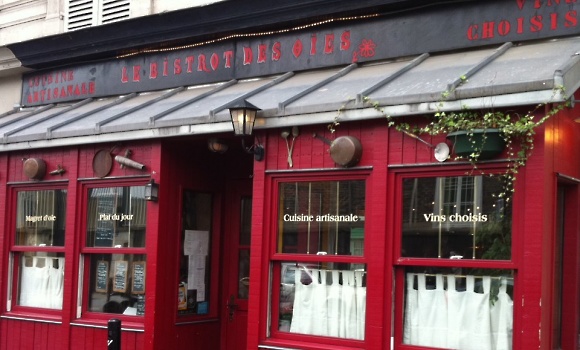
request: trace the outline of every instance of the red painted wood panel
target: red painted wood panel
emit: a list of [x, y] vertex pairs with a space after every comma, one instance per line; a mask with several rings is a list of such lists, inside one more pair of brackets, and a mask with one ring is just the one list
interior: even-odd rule
[[[28, 179], [23, 172], [23, 158], [41, 158], [47, 163], [47, 174], [42, 181], [68, 180], [67, 229], [66, 243], [67, 265], [65, 272], [64, 297], [62, 316], [63, 326], [44, 322], [26, 321], [7, 319], [0, 319], [0, 349], [101, 349], [106, 347], [106, 330], [88, 327], [66, 327], [75, 311], [75, 305], [78, 270], [78, 262], [73, 257], [78, 256], [77, 246], [82, 241], [83, 231], [80, 226], [82, 214], [77, 206], [77, 178], [94, 178], [92, 163], [95, 151], [104, 146], [89, 146], [81, 149], [71, 148], [37, 150], [0, 155], [0, 173], [6, 174], [5, 182], [29, 183], [34, 186], [40, 182]], [[123, 170], [117, 163], [113, 163], [109, 176], [149, 175], [151, 171], [152, 150], [156, 147], [154, 142], [133, 143], [129, 148], [133, 151], [131, 158], [147, 165], [144, 171], [125, 167]], [[2, 242], [2, 259], [0, 265], [2, 281], [6, 281], [6, 265], [8, 248], [5, 244], [12, 229], [10, 225], [12, 221], [5, 218], [6, 210], [1, 210], [0, 220], [6, 228], [0, 231]], [[126, 349], [143, 349], [143, 333], [137, 335], [133, 332], [127, 336]], [[67, 171], [62, 175], [48, 175], [49, 171], [56, 169], [60, 165]], [[6, 186], [0, 186], [0, 199], [6, 203]], [[5, 288], [1, 288], [0, 294], [5, 301]], [[113, 152], [123, 152], [127, 148], [121, 147]], [[4, 310], [4, 302], [0, 308]]]
[[158, 167], [154, 167], [152, 161], [152, 152], [154, 147], [154, 143], [146, 143], [142, 141], [136, 142], [127, 142], [120, 144], [99, 144], [83, 147], [79, 155], [79, 178], [90, 178], [96, 176], [93, 170], [93, 159], [96, 153], [100, 150], [109, 150], [113, 158], [118, 155], [124, 157], [128, 151], [132, 152], [127, 157], [139, 163], [145, 165], [145, 169], [141, 170], [129, 167], [121, 167], [119, 163], [113, 160], [111, 171], [108, 176], [113, 177], [143, 175], [148, 175], [153, 171], [159, 172]]
[[[281, 135], [283, 131], [291, 132], [290, 128], [283, 128], [270, 131], [267, 135], [267, 144], [265, 166], [267, 170], [288, 170], [311, 169], [330, 169], [341, 168], [341, 166], [335, 164], [330, 155], [330, 146], [322, 140], [314, 137], [314, 134], [325, 139], [330, 142], [341, 136], [353, 136], [357, 138], [361, 141], [363, 148], [362, 158], [357, 166], [363, 166], [372, 164], [372, 157], [374, 157], [373, 147], [375, 143], [375, 138], [372, 132], [363, 138], [363, 130], [372, 130], [376, 127], [380, 130], [383, 126], [386, 133], [386, 124], [379, 122], [370, 122], [366, 123], [354, 122], [350, 122], [341, 124], [334, 133], [330, 132], [326, 124], [307, 126], [303, 126], [299, 128], [299, 134], [294, 141], [294, 145], [292, 155], [293, 166], [291, 168], [288, 161], [289, 148], [292, 148], [292, 136], [287, 137], [288, 146], [285, 139]], [[368, 127], [368, 123], [373, 126]]]
[[177, 326], [176, 332], [177, 342], [177, 349], [196, 349], [200, 350], [209, 349], [219, 349], [220, 339], [219, 335], [215, 332], [218, 332], [219, 322], [211, 322], [209, 323], [205, 323], [194, 325], [187, 325]]
[[42, 350], [61, 349], [63, 329], [63, 325], [43, 322], [36, 322], [32, 320], [1, 319], [0, 324], [0, 350], [10, 350], [14, 349], [25, 350]]
[[[518, 331], [514, 333], [514, 348], [537, 348], [548, 341], [547, 334], [540, 340], [538, 324], [545, 325], [549, 320], [551, 308], [544, 303], [550, 299], [551, 263], [551, 236], [553, 232], [555, 187], [555, 172], [560, 172], [580, 179], [580, 128], [573, 120], [580, 112], [577, 106], [575, 111], [566, 111], [546, 125], [546, 133], [540, 130], [536, 136], [538, 142], [527, 167], [521, 169], [516, 185], [515, 210], [513, 219], [514, 233], [513, 260], [517, 267], [517, 279], [514, 321]], [[327, 152], [328, 146], [319, 140], [309, 138], [314, 132], [329, 139], [344, 135], [352, 135], [360, 138], [363, 145], [363, 156], [359, 166], [373, 166], [373, 171], [367, 182], [373, 188], [366, 201], [373, 204], [368, 214], [375, 222], [364, 228], [372, 245], [367, 249], [369, 264], [369, 280], [376, 281], [376, 285], [369, 284], [368, 299], [367, 328], [374, 330], [368, 333], [365, 347], [374, 349], [388, 348], [390, 325], [390, 305], [386, 305], [392, 286], [390, 275], [381, 268], [385, 265], [390, 272], [394, 236], [398, 233], [392, 224], [394, 211], [388, 210], [385, 198], [392, 198], [395, 188], [387, 188], [387, 165], [437, 164], [431, 147], [393, 129], [388, 129], [383, 121], [371, 121], [362, 123], [342, 123], [334, 135], [323, 125], [300, 127], [300, 135], [295, 142], [293, 156], [294, 170], [307, 169], [337, 169]], [[267, 275], [255, 265], [267, 265], [270, 248], [272, 227], [267, 216], [253, 225], [254, 241], [253, 274], [260, 277], [260, 288], [253, 289], [250, 308], [254, 310], [260, 310], [260, 317], [251, 313], [248, 347], [254, 348], [265, 339], [265, 331], [255, 331], [251, 327], [259, 327], [266, 316]], [[265, 168], [269, 170], [292, 170], [287, 163], [288, 154], [284, 138], [280, 136], [281, 129], [268, 131]], [[254, 206], [264, 210], [254, 215], [268, 215], [267, 209], [277, 205], [269, 201], [270, 185], [266, 178], [254, 179]], [[433, 137], [421, 135], [422, 139], [433, 145], [446, 140], [444, 136]], [[442, 173], [448, 169], [452, 159], [442, 168], [432, 168]], [[542, 333], [549, 333], [549, 327], [542, 326]], [[372, 279], [373, 267], [379, 271]], [[422, 120], [421, 116], [411, 120]]]
[[[152, 232], [147, 238], [152, 247], [148, 252], [147, 309], [144, 326], [146, 332], [123, 332], [123, 349], [187, 348], [198, 349], [219, 348], [219, 322], [214, 320], [196, 324], [175, 326], [179, 320], [172, 306], [176, 300], [177, 262], [180, 210], [178, 198], [183, 187], [221, 193], [224, 181], [235, 176], [253, 176], [254, 186], [252, 239], [250, 307], [248, 338], [248, 347], [254, 349], [266, 336], [264, 322], [267, 315], [268, 270], [268, 255], [272, 245], [270, 208], [275, 207], [271, 197], [271, 183], [264, 171], [285, 170], [339, 169], [330, 156], [328, 144], [312, 137], [314, 132], [330, 140], [339, 136], [350, 135], [361, 139], [364, 153], [359, 166], [373, 166], [368, 179], [368, 224], [365, 228], [369, 275], [366, 349], [386, 349], [389, 341], [391, 314], [389, 295], [392, 289], [393, 248], [397, 233], [394, 223], [395, 209], [390, 208], [396, 185], [387, 181], [392, 173], [388, 165], [435, 163], [431, 147], [392, 129], [388, 129], [384, 120], [372, 121], [342, 123], [333, 135], [324, 124], [301, 127], [299, 136], [295, 139], [292, 168], [287, 164], [288, 150], [279, 130], [271, 130], [260, 136], [266, 147], [266, 159], [262, 162], [248, 162], [237, 139], [230, 144], [230, 151], [225, 155], [207, 153], [203, 145], [205, 141], [164, 142], [162, 149], [154, 142], [94, 145], [75, 149], [55, 149], [13, 153], [8, 157], [0, 154], [0, 175], [5, 173], [9, 182], [29, 182], [22, 172], [22, 158], [39, 157], [47, 161], [49, 171], [60, 164], [68, 171], [62, 176], [47, 176], [47, 180], [68, 179], [71, 199], [77, 196], [77, 178], [94, 178], [92, 162], [95, 152], [101, 148], [112, 149], [114, 154], [122, 154], [126, 148], [133, 151], [131, 158], [146, 165], [145, 171], [121, 167], [114, 162], [110, 176], [149, 175], [152, 171], [160, 187], [160, 202], [151, 205], [148, 213]], [[553, 233], [555, 190], [555, 171], [580, 179], [580, 126], [572, 121], [580, 112], [580, 106], [552, 120], [535, 136], [539, 141], [527, 166], [518, 176], [514, 205], [519, 209], [514, 212], [514, 261], [517, 266], [517, 278], [515, 310], [515, 348], [528, 349], [546, 346], [550, 341], [547, 328], [550, 323], [551, 304], [552, 254], [551, 237]], [[72, 258], [67, 261], [63, 325], [0, 318], [0, 349], [103, 349], [106, 343], [106, 329], [89, 327], [69, 326], [74, 310], [77, 263]], [[70, 201], [67, 228], [76, 229], [79, 220], [74, 209], [78, 203]], [[6, 280], [7, 247], [3, 246], [0, 267], [1, 282]], [[218, 299], [217, 285], [213, 285], [216, 298], [211, 299], [210, 310], [217, 316], [222, 305]], [[67, 257], [77, 256], [78, 237], [67, 243]], [[433, 144], [444, 141], [443, 137], [424, 137], [426, 141]], [[0, 186], [0, 202], [6, 202], [6, 186]], [[0, 231], [1, 242], [6, 242], [9, 226]], [[0, 223], [6, 223], [6, 210], [0, 212]], [[218, 260], [212, 266], [218, 275], [220, 266]], [[5, 288], [0, 288], [0, 294], [5, 301]], [[538, 337], [541, 323], [543, 338]], [[579, 290], [577, 282], [572, 292]]]
[[[23, 151], [15, 152], [10, 154], [7, 173], [7, 182], [21, 182], [32, 181], [25, 176], [23, 169], [23, 161], [29, 158], [39, 158], [45, 161], [47, 166], [47, 172], [43, 180], [47, 181], [54, 180], [72, 179], [69, 171], [71, 167], [78, 169], [78, 177], [83, 178], [91, 178], [96, 176], [93, 170], [93, 159], [96, 153], [101, 149], [110, 150], [113, 159], [116, 155], [125, 156], [127, 150], [132, 153], [127, 157], [146, 166], [145, 169], [141, 170], [129, 167], [121, 167], [120, 164], [113, 160], [110, 173], [106, 176], [113, 177], [143, 175], [148, 175], [153, 170], [159, 172], [158, 168], [152, 169], [152, 162], [151, 155], [153, 144], [137, 142], [120, 145], [110, 144], [102, 144], [82, 147], [77, 160], [77, 151], [73, 148], [65, 148]], [[67, 171], [61, 175], [49, 175], [50, 171], [58, 169], [59, 164]]]
[[[107, 348], [108, 334], [108, 330], [105, 328], [100, 328], [81, 326], [71, 326], [71, 344], [70, 349], [74, 350], [77, 349], [93, 349], [95, 350]], [[128, 350], [143, 349], [144, 332], [134, 331], [122, 331], [121, 336], [121, 350]]]

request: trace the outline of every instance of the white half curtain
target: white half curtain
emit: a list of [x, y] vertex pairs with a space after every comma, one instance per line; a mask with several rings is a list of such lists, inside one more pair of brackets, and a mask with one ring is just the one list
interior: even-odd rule
[[[364, 340], [364, 335], [366, 308], [366, 288], [363, 284], [364, 272], [360, 271], [317, 270], [297, 270], [295, 274], [295, 289], [292, 320], [289, 332], [295, 333]], [[308, 284], [303, 284], [302, 273], [309, 275], [307, 280]]]
[[[513, 302], [506, 291], [506, 278], [501, 278], [498, 295], [490, 299], [491, 289], [491, 276], [481, 276], [483, 293], [475, 292], [475, 276], [469, 275], [465, 277], [466, 287], [465, 291], [456, 291], [456, 276], [436, 274], [435, 279], [435, 289], [426, 289], [426, 274], [407, 274], [407, 284], [403, 340], [404, 344], [463, 350], [512, 350], [513, 314]], [[413, 288], [415, 277], [417, 278], [417, 289]]]
[[64, 265], [64, 258], [38, 257], [32, 257], [32, 266], [26, 266], [25, 261], [26, 257], [23, 257], [21, 267], [21, 275], [19, 293], [19, 305], [23, 306], [56, 309], [62, 309], [63, 297]]

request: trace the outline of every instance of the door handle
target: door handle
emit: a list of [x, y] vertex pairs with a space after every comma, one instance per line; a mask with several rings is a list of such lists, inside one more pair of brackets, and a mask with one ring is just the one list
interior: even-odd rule
[[232, 321], [233, 321], [233, 317], [235, 312], [238, 307], [238, 306], [235, 302], [235, 297], [232, 295], [230, 295], [229, 299], [226, 305], [226, 306], [228, 310], [229, 320]]
[[249, 287], [250, 283], [250, 278], [248, 277], [244, 277], [240, 279], [239, 282], [246, 287]]

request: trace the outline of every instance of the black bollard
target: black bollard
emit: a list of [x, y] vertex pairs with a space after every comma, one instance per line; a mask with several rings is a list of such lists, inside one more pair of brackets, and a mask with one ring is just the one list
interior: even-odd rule
[[112, 319], [108, 321], [108, 340], [107, 344], [108, 346], [107, 350], [121, 350], [121, 321], [118, 319]]

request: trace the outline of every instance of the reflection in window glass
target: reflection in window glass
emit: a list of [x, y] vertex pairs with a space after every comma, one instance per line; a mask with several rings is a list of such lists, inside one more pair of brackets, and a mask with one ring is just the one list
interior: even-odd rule
[[499, 176], [460, 176], [458, 177], [442, 177], [408, 178], [403, 179], [403, 243], [401, 255], [407, 257], [416, 257], [458, 259], [482, 259], [511, 260], [511, 206], [505, 204], [504, 200], [493, 195], [502, 191], [502, 182]]
[[510, 270], [497, 270], [493, 271], [451, 268], [447, 269], [419, 268], [415, 267], [407, 271], [406, 276], [404, 321], [403, 344], [452, 349], [472, 349], [475, 339], [480, 344], [486, 344], [488, 349], [511, 349], [513, 328], [513, 276]]
[[341, 268], [345, 265], [330, 263], [310, 263], [289, 262], [281, 264], [281, 281], [279, 307], [279, 320], [278, 325], [279, 331], [304, 334], [363, 340], [365, 336], [366, 292], [366, 280], [365, 265], [360, 269], [349, 270]]
[[139, 316], [144, 315], [145, 290], [146, 272], [146, 256], [138, 254], [92, 254], [90, 260], [90, 271], [89, 276], [90, 286], [89, 303], [88, 307], [89, 311]]
[[22, 306], [55, 309], [62, 309], [63, 297], [64, 266], [65, 262], [64, 253], [47, 253], [25, 252], [20, 256], [18, 269], [19, 273], [19, 278], [18, 305]]
[[281, 253], [351, 255], [363, 256], [365, 205], [365, 181], [359, 180], [357, 181], [330, 181], [281, 183], [279, 190], [279, 226], [277, 251]]
[[19, 191], [17, 197], [16, 236], [16, 245], [31, 246], [64, 246], [66, 214], [66, 206], [67, 190], [53, 190]]
[[126, 247], [145, 247], [146, 212], [147, 202], [144, 197], [144, 186], [127, 186], [125, 187], [117, 187], [95, 188], [89, 189], [89, 199], [87, 213], [87, 247], [113, 247], [117, 248]]

